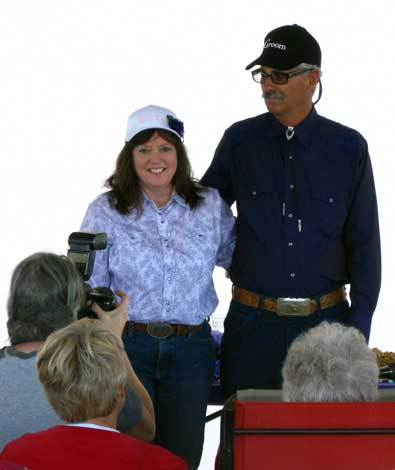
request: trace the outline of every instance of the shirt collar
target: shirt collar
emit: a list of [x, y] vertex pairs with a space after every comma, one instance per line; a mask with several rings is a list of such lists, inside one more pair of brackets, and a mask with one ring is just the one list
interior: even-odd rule
[[69, 423], [65, 424], [66, 426], [73, 427], [79, 427], [95, 429], [103, 430], [113, 432], [119, 433], [120, 432], [116, 429], [99, 425], [92, 423], [86, 423], [82, 422], [80, 423]]
[[[311, 139], [313, 126], [317, 122], [318, 116], [314, 106], [311, 111], [307, 117], [300, 123], [294, 127], [295, 135], [302, 143], [307, 145]], [[269, 114], [269, 118], [271, 125], [271, 127], [268, 134], [274, 138], [280, 137], [284, 135], [286, 131], [287, 127], [279, 122], [270, 112]]]
[[3, 355], [7, 355], [20, 358], [21, 359], [29, 359], [37, 355], [37, 351], [35, 351], [27, 353], [16, 350], [14, 346], [10, 345], [12, 346], [5, 347], [4, 349], [0, 350], [0, 357]]
[[172, 198], [180, 205], [185, 208], [188, 208], [188, 205], [183, 197], [178, 194], [174, 189], [173, 191]]
[[[174, 202], [185, 208], [188, 208], [188, 205], [183, 197], [181, 196], [173, 189], [171, 197], [167, 204], [163, 207], [160, 209], [165, 209], [171, 205]], [[155, 203], [154, 203], [148, 195], [143, 191], [142, 193], [143, 195], [144, 204], [154, 205], [156, 207]]]

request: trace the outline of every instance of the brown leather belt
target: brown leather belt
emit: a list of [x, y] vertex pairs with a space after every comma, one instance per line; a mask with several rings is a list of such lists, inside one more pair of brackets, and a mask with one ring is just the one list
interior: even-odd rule
[[233, 291], [233, 299], [245, 305], [276, 313], [280, 316], [308, 316], [314, 314], [317, 310], [317, 304], [322, 310], [336, 305], [346, 300], [345, 288], [341, 287], [324, 295], [313, 298], [274, 298], [263, 296], [239, 287], [234, 286]]
[[205, 321], [198, 325], [177, 324], [163, 323], [159, 322], [149, 323], [144, 323], [138, 322], [128, 321], [125, 328], [132, 330], [146, 333], [150, 336], [157, 338], [165, 338], [174, 335], [176, 336], [190, 333], [194, 333], [202, 329], [205, 323]]

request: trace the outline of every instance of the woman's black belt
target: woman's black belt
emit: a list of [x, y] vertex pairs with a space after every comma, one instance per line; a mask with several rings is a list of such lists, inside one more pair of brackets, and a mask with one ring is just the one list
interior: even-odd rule
[[144, 323], [131, 321], [127, 321], [126, 328], [129, 330], [146, 333], [150, 336], [157, 338], [165, 338], [173, 335], [177, 336], [196, 332], [202, 329], [205, 323], [205, 321], [198, 325], [176, 324], [158, 322], [148, 323]]

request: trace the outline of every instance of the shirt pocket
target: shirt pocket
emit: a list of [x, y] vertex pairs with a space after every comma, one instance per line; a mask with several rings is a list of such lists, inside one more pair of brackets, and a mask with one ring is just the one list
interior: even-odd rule
[[214, 232], [214, 228], [210, 229], [206, 227], [196, 225], [190, 226], [187, 225], [178, 231], [178, 235], [174, 238], [174, 247], [175, 251], [174, 262], [176, 267], [176, 271], [181, 278], [185, 275], [195, 283], [203, 283], [210, 282], [213, 270], [215, 266], [215, 261], [218, 248], [218, 241], [216, 241], [216, 236]]
[[[249, 230], [253, 231], [256, 237], [262, 241], [267, 237], [272, 237], [271, 231], [281, 222], [281, 206], [280, 195], [270, 183], [259, 188], [241, 189], [239, 193], [238, 208], [237, 206], [238, 218], [243, 218], [247, 223]], [[239, 230], [243, 229], [239, 224]]]
[[147, 238], [147, 234], [134, 230], [124, 230], [117, 234], [112, 247], [109, 260], [110, 269], [113, 273], [113, 277], [118, 279], [122, 277], [130, 279], [140, 279], [142, 276], [142, 270], [152, 265], [157, 249], [153, 243], [149, 244]]
[[146, 241], [147, 236], [140, 232], [136, 231], [130, 231], [125, 233], [125, 239], [127, 239], [129, 244], [135, 245], [133, 244], [142, 243], [145, 239]]
[[189, 253], [193, 254], [194, 257], [201, 258], [208, 260], [215, 258], [218, 248], [218, 244], [214, 231], [214, 227], [211, 229], [207, 229], [207, 227], [198, 227], [186, 227], [183, 232], [184, 232], [184, 243], [187, 248]]
[[312, 212], [315, 223], [322, 232], [329, 236], [334, 237], [340, 234], [343, 228], [347, 215], [347, 208], [346, 204], [347, 198], [347, 194], [334, 189], [313, 189], [312, 196]]

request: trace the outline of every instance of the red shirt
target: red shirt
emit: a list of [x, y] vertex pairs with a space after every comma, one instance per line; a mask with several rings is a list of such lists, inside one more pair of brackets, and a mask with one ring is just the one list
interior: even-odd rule
[[36, 433], [26, 434], [6, 445], [0, 455], [0, 462], [10, 462], [24, 466], [31, 470], [107, 470], [111, 469], [122, 470], [142, 469], [147, 470], [187, 470], [187, 465], [183, 460], [161, 447], [142, 441], [121, 433], [97, 429], [61, 425]]

